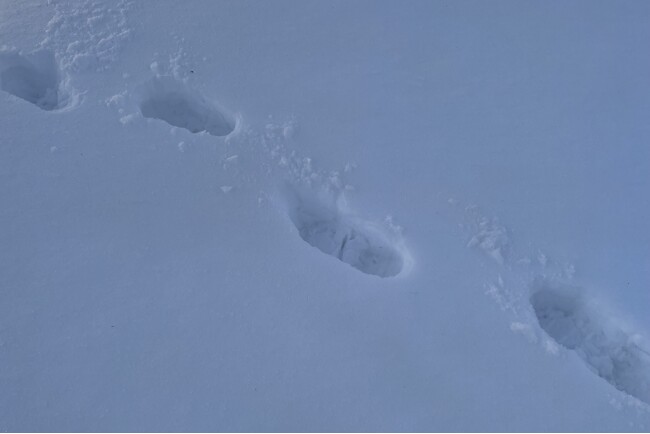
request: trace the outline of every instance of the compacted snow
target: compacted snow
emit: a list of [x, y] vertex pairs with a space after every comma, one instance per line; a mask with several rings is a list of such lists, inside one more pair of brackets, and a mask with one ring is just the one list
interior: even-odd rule
[[647, 431], [650, 427], [650, 194], [650, 129], [646, 126], [650, 108], [650, 3], [612, 2], [185, 1], [4, 1], [0, 2], [0, 390], [0, 430], [165, 431], [356, 431], [508, 430], [529, 431]]

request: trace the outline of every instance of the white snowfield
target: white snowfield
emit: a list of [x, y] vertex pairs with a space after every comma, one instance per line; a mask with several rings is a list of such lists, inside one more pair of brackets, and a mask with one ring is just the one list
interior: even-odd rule
[[3, 0], [0, 8], [0, 431], [647, 431], [650, 427], [650, 194], [650, 129], [646, 126], [650, 109], [650, 2], [551, 2], [245, 1], [63, 1]]

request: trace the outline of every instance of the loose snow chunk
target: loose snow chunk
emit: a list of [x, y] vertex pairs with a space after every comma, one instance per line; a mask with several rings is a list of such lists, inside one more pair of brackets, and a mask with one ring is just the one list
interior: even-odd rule
[[501, 265], [504, 265], [506, 252], [509, 244], [509, 240], [507, 230], [493, 221], [488, 219], [484, 219], [479, 224], [479, 230], [477, 234], [472, 237], [468, 243], [468, 247], [476, 247], [484, 251], [488, 256], [492, 257], [495, 261]]
[[537, 339], [533, 330], [529, 324], [518, 322], [511, 322], [510, 327], [511, 331], [522, 334], [529, 342], [536, 342]]

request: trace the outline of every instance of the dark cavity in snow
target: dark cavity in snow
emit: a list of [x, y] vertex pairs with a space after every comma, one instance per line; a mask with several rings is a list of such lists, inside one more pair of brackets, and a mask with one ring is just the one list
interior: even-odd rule
[[361, 220], [357, 217], [342, 212], [333, 200], [326, 200], [293, 189], [289, 189], [288, 197], [289, 217], [297, 229], [301, 238], [309, 244], [322, 252], [334, 257], [364, 273], [381, 277], [392, 277], [398, 275], [404, 267], [404, 256], [401, 251], [384, 228], [374, 223]]
[[633, 335], [627, 333], [585, 301], [583, 293], [579, 288], [567, 286], [556, 286], [544, 280], [537, 280], [534, 285], [534, 291], [530, 299], [536, 316], [540, 325], [552, 339], [564, 347], [575, 351], [591, 370], [618, 389], [650, 404], [650, 354], [636, 343]]
[[60, 94], [60, 80], [58, 68], [52, 51], [46, 50], [41, 50], [24, 56], [15, 51], [0, 52], [0, 88], [4, 91], [31, 103], [44, 110], [53, 110], [63, 107], [65, 100]]
[[162, 120], [173, 126], [184, 128], [193, 133], [206, 132], [215, 136], [226, 136], [234, 130], [236, 125], [235, 119], [223, 109], [203, 97], [184, 83], [171, 77], [155, 77], [144, 87], [144, 97], [140, 106], [141, 112], [144, 117]]

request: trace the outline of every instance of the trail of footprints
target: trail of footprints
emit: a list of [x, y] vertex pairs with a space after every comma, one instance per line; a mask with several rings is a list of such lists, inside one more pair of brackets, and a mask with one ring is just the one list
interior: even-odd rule
[[[286, 196], [289, 217], [302, 239], [322, 252], [330, 255], [364, 273], [381, 277], [394, 277], [402, 271], [404, 263], [403, 247], [399, 247], [382, 226], [365, 221], [350, 213], [345, 213], [334, 204], [319, 201], [314, 193], [296, 190]], [[192, 133], [207, 133], [214, 136], [227, 136], [236, 129], [236, 119], [230, 112], [214, 102], [210, 101], [182, 81], [170, 76], [156, 76], [141, 86], [139, 110], [143, 117], [163, 121], [172, 126], [186, 129]], [[16, 51], [0, 51], [0, 89], [48, 111], [60, 109], [66, 106], [69, 101], [53, 51], [41, 50], [24, 56]]]
[[[540, 327], [556, 342], [566, 349], [575, 351], [591, 370], [618, 389], [650, 404], [650, 354], [638, 345], [630, 334], [612, 324], [588, 303], [581, 289], [548, 281], [544, 279], [536, 279], [531, 288], [530, 304]], [[366, 274], [385, 278], [397, 276], [404, 270], [408, 254], [401, 237], [388, 231], [382, 225], [366, 221], [343, 209], [334, 198], [307, 189], [288, 186], [284, 195], [288, 217], [303, 240], [320, 251]], [[183, 82], [168, 76], [156, 76], [142, 87], [139, 109], [143, 117], [160, 120], [193, 133], [205, 132], [214, 136], [226, 136], [235, 130], [236, 120], [230, 112], [205, 98]], [[0, 89], [47, 111], [60, 110], [74, 104], [76, 97], [59, 69], [53, 51], [40, 50], [24, 55], [14, 50], [0, 51]]]
[[[402, 271], [404, 264], [404, 247], [398, 247], [398, 242], [390, 239], [391, 235], [381, 225], [363, 220], [351, 213], [344, 212], [331, 197], [328, 201], [311, 191], [303, 190], [294, 187], [288, 187], [285, 197], [289, 217], [303, 240], [320, 251], [337, 259], [366, 274], [382, 277], [394, 277]], [[226, 136], [235, 129], [236, 122], [233, 116], [215, 103], [209, 101], [183, 83], [171, 77], [154, 77], [144, 88], [140, 110], [144, 117], [162, 120], [173, 126], [184, 128], [193, 133], [206, 132], [215, 136]]]

